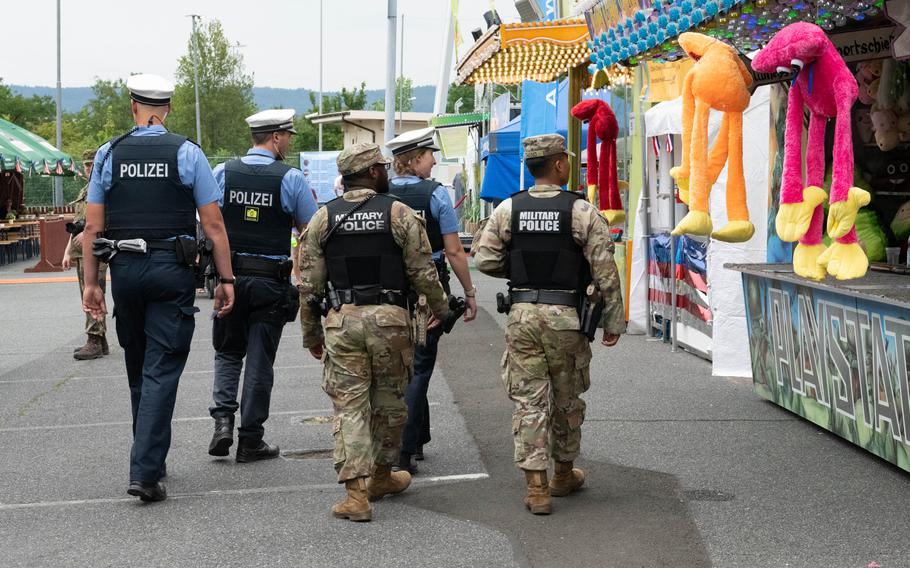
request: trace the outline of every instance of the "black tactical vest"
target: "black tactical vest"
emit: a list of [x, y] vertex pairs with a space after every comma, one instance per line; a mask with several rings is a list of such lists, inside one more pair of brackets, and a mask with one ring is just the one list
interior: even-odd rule
[[243, 253], [290, 256], [290, 233], [293, 222], [292, 216], [283, 210], [281, 200], [281, 184], [284, 176], [292, 167], [277, 161], [264, 165], [252, 165], [243, 163], [239, 158], [225, 163], [224, 198], [222, 212], [232, 251]]
[[117, 240], [136, 238], [159, 240], [185, 235], [196, 235], [196, 206], [192, 189], [182, 183], [178, 172], [177, 157], [179, 148], [187, 139], [176, 134], [166, 133], [159, 136], [128, 136], [119, 141], [111, 151], [112, 171], [111, 187], [107, 194], [105, 202], [105, 237]]
[[335, 227], [342, 218], [358, 204], [339, 197], [326, 204], [328, 219], [328, 230], [334, 232], [325, 244], [324, 249], [329, 280], [337, 290], [358, 289], [375, 289], [404, 291], [408, 289], [402, 251], [394, 239], [391, 229], [391, 208], [396, 199], [387, 195], [378, 194], [344, 220], [336, 230]]
[[589, 265], [583, 254], [582, 248], [575, 242], [571, 232], [573, 206], [576, 200], [582, 197], [578, 194], [565, 191], [554, 197], [548, 198], [533, 197], [529, 192], [523, 191], [512, 195], [512, 205], [509, 279], [511, 288], [520, 288], [579, 291], [585, 289], [592, 279]]
[[402, 185], [390, 184], [389, 193], [397, 197], [425, 219], [427, 233], [433, 253], [444, 250], [444, 244], [439, 222], [431, 213], [430, 203], [434, 192], [441, 184], [432, 180], [422, 180], [414, 184]]

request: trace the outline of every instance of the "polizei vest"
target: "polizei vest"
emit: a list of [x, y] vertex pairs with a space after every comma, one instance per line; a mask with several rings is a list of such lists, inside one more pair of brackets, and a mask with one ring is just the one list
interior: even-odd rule
[[437, 252], [444, 249], [443, 239], [438, 219], [432, 215], [430, 205], [433, 193], [441, 184], [432, 180], [422, 180], [414, 184], [402, 185], [390, 184], [389, 192], [397, 197], [425, 219], [429, 241], [433, 252]]
[[334, 232], [326, 243], [324, 249], [329, 280], [336, 289], [373, 289], [407, 291], [407, 287], [402, 250], [395, 241], [391, 229], [391, 208], [396, 198], [386, 195], [378, 194], [342, 221], [346, 214], [358, 204], [347, 201], [340, 197], [326, 204], [328, 219], [328, 230]]
[[159, 136], [128, 136], [120, 140], [112, 149], [112, 174], [111, 187], [106, 196], [105, 205], [105, 237], [117, 240], [136, 238], [143, 238], [147, 240], [161, 240], [182, 235], [196, 235], [196, 207], [192, 189], [182, 183], [178, 172], [177, 157], [179, 148], [187, 139], [176, 134], [166, 133]]
[[561, 192], [558, 196], [547, 198], [533, 197], [529, 192], [523, 191], [512, 196], [512, 206], [509, 278], [511, 287], [537, 289], [577, 291], [585, 289], [592, 279], [590, 268], [581, 248], [574, 240], [571, 229], [573, 207], [576, 200], [581, 199], [581, 195], [570, 192]]
[[292, 216], [283, 210], [281, 202], [281, 184], [284, 176], [292, 167], [277, 161], [264, 165], [252, 165], [243, 163], [239, 158], [226, 163], [224, 168], [225, 184], [222, 212], [232, 251], [243, 253], [290, 256], [290, 233], [293, 222]]

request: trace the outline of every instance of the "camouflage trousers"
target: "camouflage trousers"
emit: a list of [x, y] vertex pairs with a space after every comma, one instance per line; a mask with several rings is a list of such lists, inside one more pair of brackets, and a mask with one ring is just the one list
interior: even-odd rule
[[580, 333], [577, 313], [575, 307], [525, 304], [514, 304], [509, 314], [506, 335], [506, 350], [502, 360], [504, 386], [514, 405], [512, 427], [515, 449], [514, 458], [519, 468], [526, 470], [547, 470], [550, 458], [563, 462], [574, 461], [580, 453], [581, 427], [584, 420], [586, 404], [579, 396], [590, 387], [590, 373], [591, 349], [587, 339]]
[[[106, 335], [106, 320], [97, 321], [90, 314], [86, 314], [85, 332], [90, 335]], [[80, 295], [80, 308], [85, 285], [84, 274], [84, 262], [81, 257], [74, 259], [76, 268], [79, 285]], [[98, 263], [98, 281], [102, 291], [106, 291], [106, 286], [107, 264], [103, 263]]]
[[333, 433], [334, 443], [334, 464], [339, 484], [351, 479], [371, 475], [373, 465], [391, 465], [398, 461], [402, 430], [407, 418], [407, 408], [403, 397], [410, 377], [413, 354], [408, 312], [397, 306], [364, 306], [344, 305], [340, 311], [330, 310], [325, 321], [325, 363], [323, 388], [332, 400], [334, 409]]

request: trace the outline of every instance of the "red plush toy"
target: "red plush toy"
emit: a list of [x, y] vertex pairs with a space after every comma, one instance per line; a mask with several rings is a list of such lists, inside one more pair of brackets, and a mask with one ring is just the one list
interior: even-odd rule
[[[587, 149], [587, 175], [589, 200], [593, 201], [596, 189], [601, 212], [611, 225], [622, 223], [626, 218], [619, 191], [619, 183], [617, 173], [617, 156], [616, 143], [618, 135], [618, 123], [614, 113], [608, 104], [599, 99], [589, 99], [576, 104], [572, 110], [572, 115], [579, 120], [589, 122]], [[597, 154], [597, 139], [602, 140], [599, 160]]]

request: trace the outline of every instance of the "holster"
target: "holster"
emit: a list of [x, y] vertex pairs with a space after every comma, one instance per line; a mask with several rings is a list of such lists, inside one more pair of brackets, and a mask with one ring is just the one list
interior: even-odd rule
[[426, 346], [430, 312], [427, 302], [426, 296], [421, 294], [412, 305], [412, 326], [415, 346]]
[[288, 292], [287, 290], [288, 301], [286, 307], [286, 322], [291, 322], [295, 321], [300, 307], [300, 296], [296, 287], [288, 284]]
[[510, 312], [511, 306], [511, 300], [508, 294], [500, 292], [496, 294], [497, 311], [498, 313], [507, 314]]
[[450, 273], [448, 265], [444, 257], [437, 260], [434, 258], [434, 265], [438, 275], [441, 284], [446, 294], [451, 294], [450, 281]]
[[445, 321], [442, 324], [444, 333], [449, 334], [456, 323], [466, 311], [466, 303], [464, 298], [450, 295], [448, 299], [449, 301], [449, 314]]
[[189, 239], [181, 237], [178, 237], [175, 242], [175, 253], [178, 264], [184, 265], [190, 267], [196, 267], [197, 249], [197, 241], [193, 238]]
[[76, 222], [70, 222], [66, 223], [65, 228], [68, 233], [75, 237], [77, 235], [83, 232], [85, 228], [85, 221], [80, 221]]
[[591, 284], [585, 294], [581, 294], [578, 309], [580, 328], [581, 333], [585, 335], [589, 342], [593, 342], [598, 328], [605, 305], [603, 298], [597, 289]]

